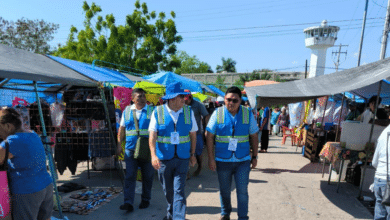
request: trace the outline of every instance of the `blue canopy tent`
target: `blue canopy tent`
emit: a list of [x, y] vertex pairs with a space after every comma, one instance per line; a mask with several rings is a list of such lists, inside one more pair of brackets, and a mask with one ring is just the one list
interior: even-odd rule
[[87, 77], [99, 82], [106, 82], [113, 83], [120, 86], [131, 88], [135, 85], [135, 81], [142, 81], [142, 78], [134, 76], [127, 74], [123, 74], [117, 71], [102, 67], [98, 67], [93, 65], [77, 61], [67, 59], [48, 55], [46, 56], [50, 58], [65, 66], [70, 68], [82, 74]]
[[191, 91], [192, 92], [203, 92], [202, 85], [202, 84], [197, 81], [178, 75], [172, 72], [162, 72], [158, 73], [143, 77], [143, 79], [153, 82], [161, 84], [166, 86], [174, 82], [181, 82], [182, 84], [183, 89], [187, 89]]
[[223, 97], [225, 96], [225, 93], [223, 92], [219, 89], [213, 85], [208, 85], [206, 86], [216, 94]]

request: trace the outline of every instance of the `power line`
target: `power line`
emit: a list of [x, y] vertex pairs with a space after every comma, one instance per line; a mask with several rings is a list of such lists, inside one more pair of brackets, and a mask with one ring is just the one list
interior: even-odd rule
[[191, 10], [178, 12], [179, 13], [190, 13], [199, 11], [203, 11], [218, 10], [222, 9], [231, 8], [243, 7], [248, 6], [261, 4], [262, 5], [269, 3], [272, 3], [286, 1], [290, 1], [288, 0], [280, 0], [278, 1], [274, 0], [270, 0], [272, 1], [265, 2], [263, 1], [251, 4], [239, 5], [233, 6], [229, 6], [213, 8], [207, 8], [195, 10]]
[[[277, 5], [265, 6], [262, 4], [263, 5], [259, 8], [255, 8], [253, 7], [245, 9], [237, 10], [237, 9], [229, 11], [214, 12], [210, 13], [196, 14], [193, 15], [177, 16], [177, 18], [196, 17], [206, 15], [213, 15], [229, 13], [234, 12], [238, 12], [252, 10], [256, 10], [268, 8], [279, 7], [280, 5]], [[295, 2], [291, 3], [295, 5], [299, 3], [310, 2], [314, 2], [311, 0], [304, 0], [306, 1]], [[283, 6], [290, 5], [286, 3], [282, 4], [281, 5]]]
[[[248, 35], [233, 37], [230, 36], [232, 35], [226, 35], [226, 37], [218, 37], [204, 36], [202, 40], [202, 38], [193, 38], [189, 41], [185, 40], [189, 38], [183, 38], [183, 40], [187, 42], [200, 41], [218, 40], [237, 39], [247, 38], [262, 37], [275, 36], [292, 35], [303, 34], [300, 32], [298, 33], [285, 33], [267, 34]], [[375, 26], [368, 26], [365, 28], [382, 27], [382, 25], [379, 25]], [[355, 28], [348, 28], [351, 29], [361, 29], [361, 27], [357, 27]]]
[[[350, 21], [348, 27], [352, 22], [359, 6], [360, 1], [357, 1], [357, 4], [354, 12], [351, 20]], [[343, 36], [341, 40], [342, 42], [345, 37], [347, 32], [348, 31], [346, 31]]]
[[[329, 5], [330, 3], [341, 2], [339, 1], [332, 1], [334, 2], [329, 2], [318, 4], [311, 5], [307, 4], [303, 6], [301, 5], [296, 6], [298, 7], [293, 7], [281, 8], [278, 10], [259, 11], [257, 11], [252, 13], [238, 14], [234, 14], [236, 15], [231, 14], [227, 16], [208, 17], [203, 19], [199, 19], [199, 18], [192, 20], [181, 20], [176, 22], [178, 23], [185, 22], [198, 21], [214, 19], [229, 18], [241, 16], [246, 16], [256, 14], [262, 14], [279, 11], [295, 9], [299, 9], [311, 7], [316, 6], [325, 5]], [[343, 0], [346, 1], [350, 1], [348, 0]]]
[[376, 1], [372, 0], [371, 0], [374, 4], [382, 8], [386, 9], [387, 7], [384, 6], [377, 3]]
[[[190, 39], [206, 37], [218, 37], [229, 36], [246, 35], [256, 34], [267, 33], [284, 32], [298, 31], [302, 33], [303, 33], [301, 28], [297, 29], [280, 30], [268, 31], [256, 32], [240, 33], [232, 34], [214, 35], [201, 36], [185, 37], [186, 39]], [[368, 23], [371, 24], [382, 24], [382, 22], [371, 22], [373, 23]], [[354, 26], [359, 25], [360, 28], [360, 24], [354, 24]], [[351, 28], [345, 28], [347, 29], [343, 29], [343, 30], [347, 30]], [[347, 26], [345, 25], [338, 25], [341, 26]]]
[[[263, 26], [249, 27], [237, 28], [219, 29], [203, 30], [197, 31], [193, 31], [179, 32], [179, 34], [188, 33], [193, 33], [208, 32], [227, 31], [239, 30], [252, 29], [272, 28], [277, 27], [296, 26], [310, 25], [317, 24], [317, 25], [321, 23], [321, 21], [319, 22], [301, 23], [295, 24], [277, 25]], [[328, 23], [334, 23], [350, 21], [352, 20], [337, 20], [335, 21], [328, 21]], [[367, 18], [367, 20], [384, 19], [384, 17], [378, 17], [376, 18]], [[362, 19], [353, 19], [353, 21], [360, 21], [364, 19]]]

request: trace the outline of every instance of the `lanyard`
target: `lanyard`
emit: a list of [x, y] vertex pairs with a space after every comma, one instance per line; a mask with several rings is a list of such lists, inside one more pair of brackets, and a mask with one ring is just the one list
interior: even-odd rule
[[[178, 157], [177, 152], [177, 144], [173, 145], [175, 146], [175, 152], [174, 157]], [[174, 132], [177, 132], [177, 126], [175, 122], [174, 123]]]
[[[235, 126], [237, 122], [235, 119], [235, 117], [234, 117], [229, 113], [232, 120], [233, 121], [232, 126], [232, 136], [234, 139], [235, 130]], [[236, 116], [238, 114], [237, 112]]]

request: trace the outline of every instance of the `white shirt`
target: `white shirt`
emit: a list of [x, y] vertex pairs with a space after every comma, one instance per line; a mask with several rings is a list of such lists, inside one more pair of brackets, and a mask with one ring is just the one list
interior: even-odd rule
[[[140, 110], [136, 109], [136, 108], [135, 104], [134, 104], [130, 106], [130, 110], [136, 110], [136, 116], [137, 120], [139, 120], [142, 112], [142, 110], [147, 110], [147, 105], [146, 105]], [[125, 127], [125, 113], [128, 107], [129, 109], [129, 107], [128, 105], [123, 112], [121, 119], [120, 124], [121, 127]]]
[[[386, 146], [387, 141], [387, 133], [390, 132], [390, 126], [386, 127], [379, 137], [377, 141], [377, 143], [375, 151], [372, 162], [372, 166], [376, 168], [375, 177], [381, 179], [386, 180], [386, 147], [389, 148], [389, 145]], [[388, 149], [389, 156], [390, 156], [390, 152], [390, 149]], [[389, 158], [388, 159], [390, 164], [390, 157]], [[390, 168], [389, 166], [389, 170], [390, 172]]]
[[372, 118], [373, 114], [368, 107], [362, 114], [361, 120], [363, 121], [361, 122], [368, 124], [369, 122]]
[[[183, 108], [182, 108], [176, 112], [170, 109], [167, 104], [164, 104], [163, 107], [164, 107], [164, 111], [168, 111], [168, 112], [170, 115], [175, 124], [177, 124], [178, 119], [179, 115], [183, 110]], [[155, 109], [152, 114], [152, 115], [149, 126], [149, 131], [157, 131], [157, 120], [155, 116], [155, 113], [156, 109]], [[190, 132], [195, 132], [199, 129], [198, 128], [194, 114], [194, 113], [191, 109], [191, 113], [192, 129], [191, 128]]]

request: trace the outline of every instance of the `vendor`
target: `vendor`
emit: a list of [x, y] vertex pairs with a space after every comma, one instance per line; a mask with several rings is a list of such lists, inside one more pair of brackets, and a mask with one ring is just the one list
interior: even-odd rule
[[[369, 99], [368, 107], [369, 106], [357, 119], [358, 121], [362, 121], [364, 123], [369, 123], [369, 122], [372, 118], [373, 115], [375, 111], [375, 106], [377, 98], [377, 96], [374, 96]], [[382, 108], [378, 108], [377, 111], [375, 119], [388, 119], [388, 117], [384, 109]], [[379, 96], [378, 105], [380, 104], [382, 99]]]
[[345, 119], [346, 120], [354, 120], [359, 117], [360, 113], [357, 109], [356, 103], [355, 102], [351, 102], [349, 105], [350, 112], [348, 114]]

